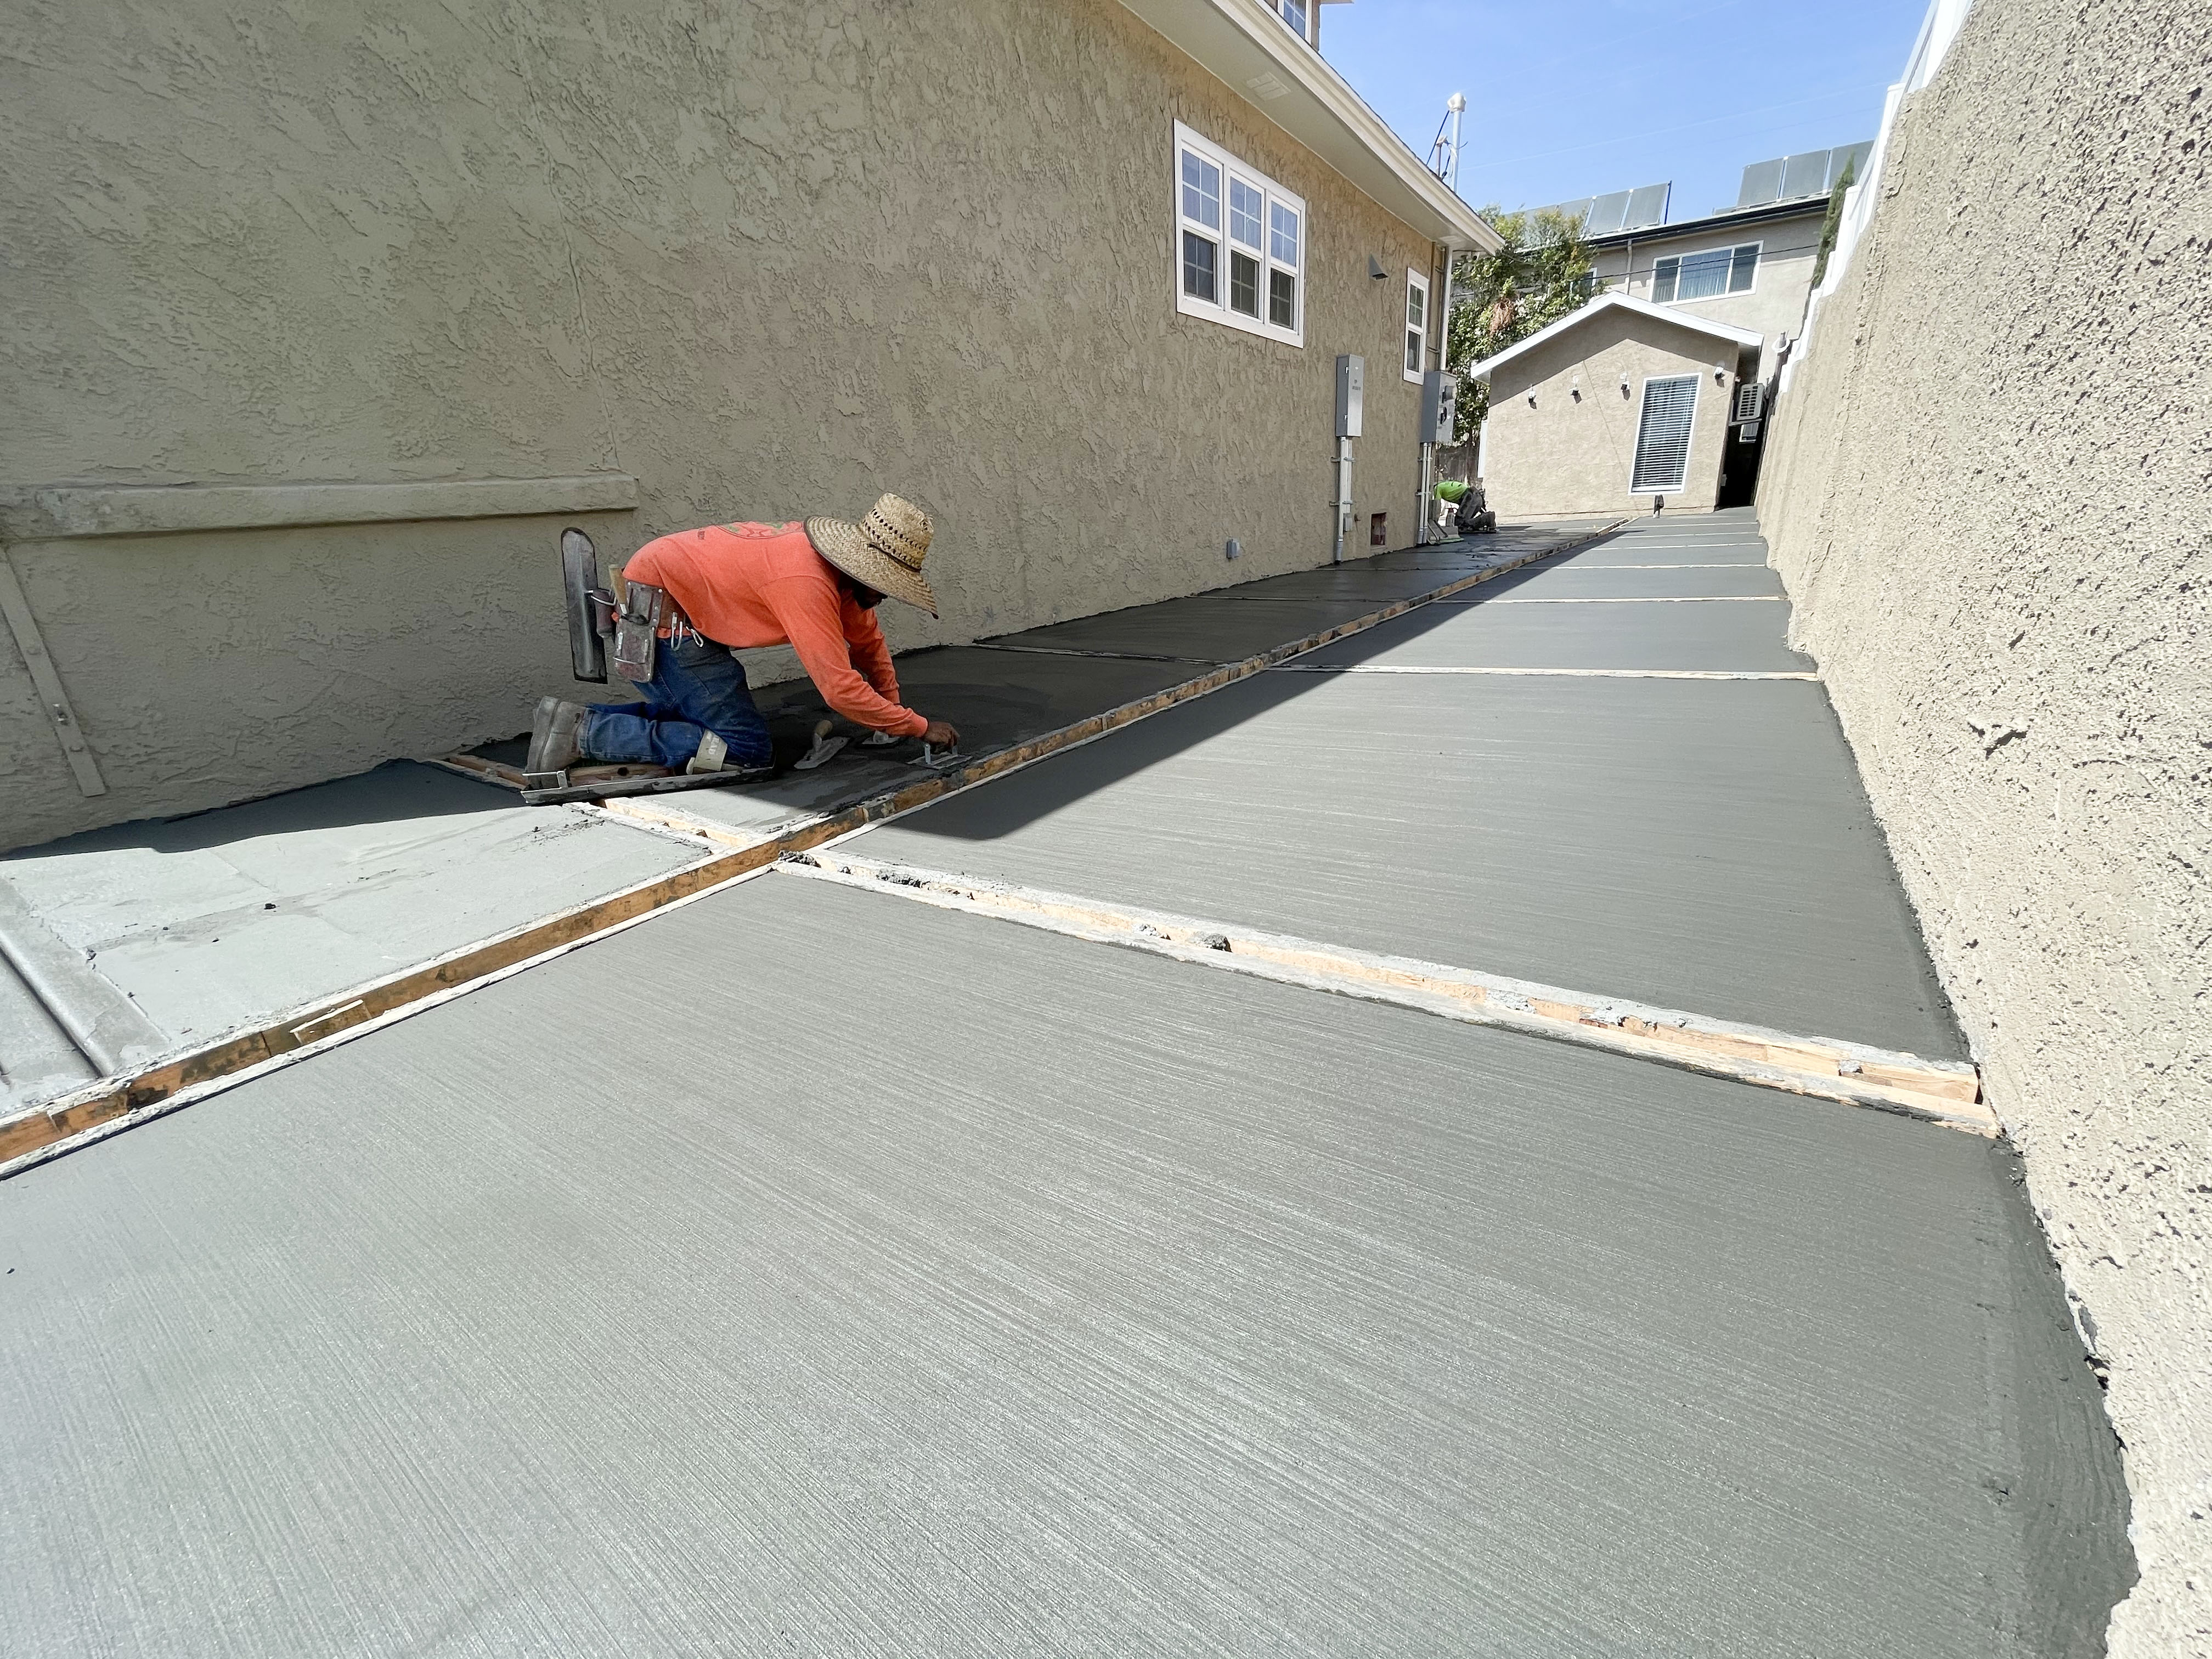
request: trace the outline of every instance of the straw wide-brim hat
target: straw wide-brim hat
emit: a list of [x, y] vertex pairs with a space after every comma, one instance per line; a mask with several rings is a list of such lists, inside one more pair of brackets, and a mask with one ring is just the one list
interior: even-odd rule
[[930, 519], [921, 507], [895, 495], [882, 495], [858, 525], [826, 518], [805, 519], [805, 531], [817, 553], [839, 569], [866, 586], [938, 615], [937, 601], [921, 570], [933, 533]]

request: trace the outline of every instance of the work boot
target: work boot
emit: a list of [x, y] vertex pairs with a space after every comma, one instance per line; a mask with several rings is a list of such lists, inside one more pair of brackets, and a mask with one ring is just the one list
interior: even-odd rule
[[710, 731], [704, 732], [695, 755], [685, 768], [687, 775], [696, 775], [737, 769], [728, 767], [726, 759], [727, 750], [726, 739]]
[[588, 705], [548, 696], [539, 701], [534, 715], [532, 738], [525, 770], [532, 773], [563, 771], [583, 758], [578, 738], [580, 722]]

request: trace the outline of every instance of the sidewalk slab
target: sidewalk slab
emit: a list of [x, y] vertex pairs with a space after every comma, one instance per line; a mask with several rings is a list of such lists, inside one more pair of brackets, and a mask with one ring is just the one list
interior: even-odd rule
[[399, 762], [352, 778], [191, 817], [117, 826], [15, 852], [0, 860], [0, 876], [64, 944], [79, 951], [176, 1044], [204, 1041], [252, 1018], [367, 981], [690, 862], [698, 855], [672, 839], [571, 808], [526, 809], [512, 793], [424, 765]]
[[[1377, 1655], [1956, 1656], [2087, 1655], [2128, 1577], [2117, 1455], [2005, 1150], [1944, 1131], [769, 874], [0, 1186], [0, 1372], [14, 1406], [0, 1420], [0, 1619], [23, 1654], [318, 1656], [411, 1651], [1186, 1654], [1250, 1650]], [[717, 1034], [717, 1054], [601, 1035], [665, 1030], [678, 964], [688, 1030]]]
[[1169, 655], [1206, 665], [1241, 660], [1285, 643], [1353, 622], [1395, 599], [1431, 591], [1449, 580], [1431, 572], [1384, 574], [1364, 572], [1360, 578], [1384, 591], [1330, 599], [1262, 592], [1274, 585], [1265, 581], [1234, 593], [1216, 592], [1073, 620], [982, 641], [986, 646]]
[[1691, 605], [1655, 602], [1604, 605], [1476, 604], [1427, 607], [1300, 659], [1310, 665], [1361, 665], [1458, 668], [1571, 668], [1721, 672], [1814, 672], [1815, 664], [1783, 642], [1789, 608], [1786, 603]]
[[1583, 598], [1668, 599], [1783, 597], [1785, 592], [1778, 572], [1763, 564], [1662, 565], [1654, 568], [1583, 562], [1580, 554], [1571, 552], [1525, 570], [1514, 572], [1449, 603], [1475, 602], [1491, 599]]
[[1822, 687], [1808, 683], [1282, 674], [1271, 673], [866, 832], [851, 847], [865, 856], [1164, 910], [1775, 1028], [1953, 1060], [1964, 1050]]

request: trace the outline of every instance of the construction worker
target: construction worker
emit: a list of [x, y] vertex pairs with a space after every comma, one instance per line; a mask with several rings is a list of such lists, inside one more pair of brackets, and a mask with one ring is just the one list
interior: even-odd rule
[[957, 747], [958, 732], [901, 704], [890, 652], [872, 611], [887, 593], [937, 615], [935, 596], [920, 573], [933, 533], [927, 514], [900, 496], [884, 495], [858, 525], [822, 517], [780, 525], [735, 523], [682, 532], [648, 541], [623, 566], [624, 583], [660, 589], [671, 603], [641, 702], [597, 706], [548, 696], [537, 706], [526, 770], [554, 772], [583, 762], [648, 763], [694, 773], [764, 768], [772, 763], [770, 736], [733, 649], [790, 643], [831, 709], [860, 726], [947, 748]]

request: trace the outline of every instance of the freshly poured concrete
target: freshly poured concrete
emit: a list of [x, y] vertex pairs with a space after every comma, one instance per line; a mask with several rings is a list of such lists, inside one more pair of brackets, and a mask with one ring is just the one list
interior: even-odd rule
[[1813, 672], [1815, 665], [1783, 642], [1787, 603], [1689, 604], [1656, 602], [1597, 605], [1470, 605], [1428, 606], [1299, 659], [1306, 665], [1366, 664], [1394, 667], [1539, 667], [1730, 672]]
[[[1265, 605], [1243, 603], [1231, 595], [1214, 593], [1087, 617], [994, 639], [988, 644], [1085, 651], [1164, 653], [1212, 663], [1241, 659], [1364, 617], [1397, 598], [1432, 591], [1451, 579], [1431, 573], [1359, 573], [1360, 579], [1389, 591], [1338, 598], [1275, 597]], [[1255, 590], [1274, 588], [1269, 582], [1253, 585]]]
[[867, 832], [853, 847], [868, 855], [1270, 929], [1751, 1023], [1948, 1058], [1963, 1053], [1834, 720], [1814, 683], [1267, 674]]
[[22, 1656], [684, 1653], [1896, 1656], [2086, 1655], [2128, 1575], [2113, 1447], [2004, 1150], [1957, 1133], [770, 875], [1, 1186], [0, 1622]]
[[1785, 593], [1778, 574], [1766, 566], [1739, 564], [1654, 564], [1647, 567], [1585, 562], [1571, 552], [1521, 571], [1513, 572], [1443, 603], [1480, 603], [1494, 599], [1727, 599], [1780, 598]]
[[513, 793], [426, 766], [400, 763], [346, 780], [194, 817], [101, 830], [8, 855], [0, 872], [45, 923], [179, 1043], [210, 1037], [251, 1018], [416, 964], [448, 951], [678, 867], [698, 855], [672, 840], [570, 809], [525, 809]]

